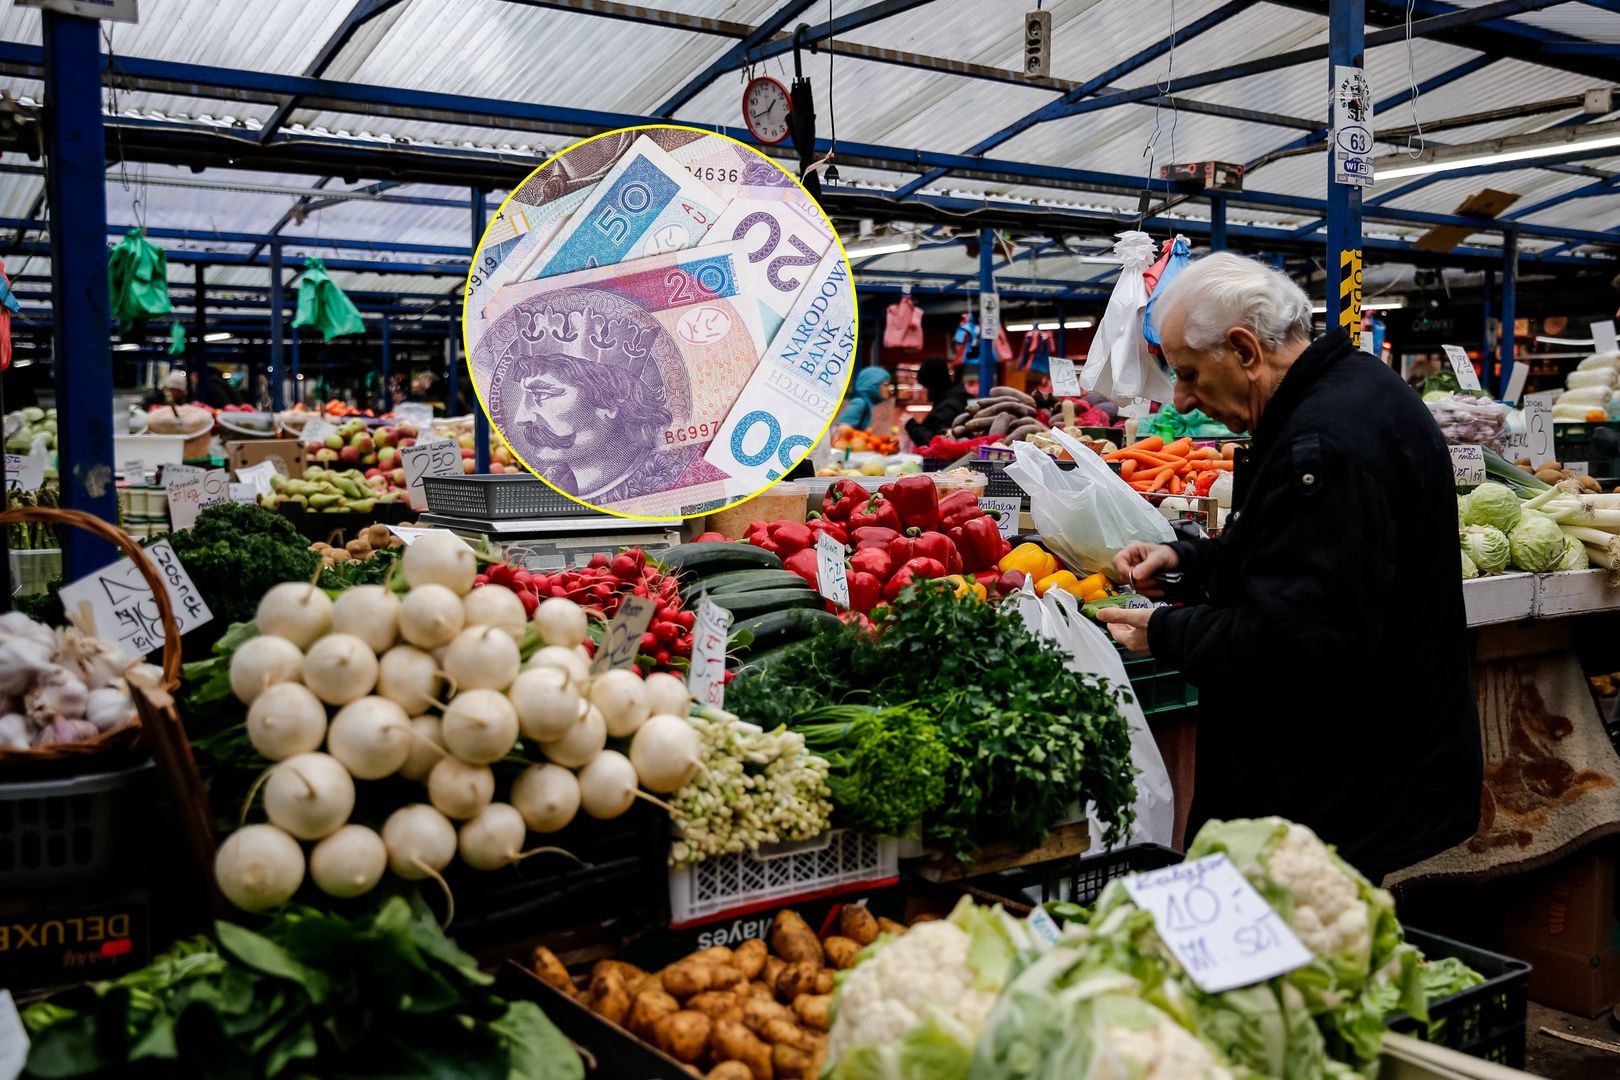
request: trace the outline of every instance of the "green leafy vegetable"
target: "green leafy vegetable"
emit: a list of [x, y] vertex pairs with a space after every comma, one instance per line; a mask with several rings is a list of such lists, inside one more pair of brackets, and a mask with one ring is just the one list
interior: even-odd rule
[[877, 835], [904, 835], [914, 830], [928, 813], [936, 809], [945, 797], [945, 778], [950, 756], [933, 723], [922, 712], [908, 705], [884, 709], [873, 706], [841, 705], [821, 708], [803, 716], [796, 728], [804, 737], [807, 749], [827, 760], [832, 768], [827, 781], [841, 822], [849, 827]]

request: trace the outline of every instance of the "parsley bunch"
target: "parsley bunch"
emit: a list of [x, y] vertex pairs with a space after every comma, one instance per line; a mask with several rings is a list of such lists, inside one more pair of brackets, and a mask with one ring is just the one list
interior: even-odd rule
[[858, 705], [827, 706], [804, 715], [795, 729], [803, 735], [807, 749], [827, 760], [831, 769], [827, 782], [842, 824], [875, 835], [904, 835], [914, 831], [927, 815], [936, 810], [944, 798], [951, 754], [927, 714], [909, 705], [886, 708]]

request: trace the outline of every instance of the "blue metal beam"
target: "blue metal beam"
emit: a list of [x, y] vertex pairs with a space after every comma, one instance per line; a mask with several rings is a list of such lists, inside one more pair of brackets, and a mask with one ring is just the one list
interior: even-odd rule
[[[490, 443], [490, 424], [483, 399], [472, 379], [470, 355], [466, 358], [469, 384], [476, 407], [472, 408], [475, 439], [475, 467], [479, 473], [488, 473], [490, 469], [491, 448]], [[480, 188], [474, 187], [471, 192], [471, 249], [477, 251], [486, 228], [487, 218], [485, 192]]]
[[653, 110], [656, 115], [667, 118], [714, 82], [721, 74], [745, 67], [747, 51], [765, 42], [785, 27], [816, 0], [787, 0], [777, 10], [763, 20], [749, 35], [733, 46]]
[[280, 242], [273, 242], [269, 248], [270, 292], [270, 361], [268, 377], [272, 408], [278, 411], [283, 407], [283, 364], [282, 360], [285, 312], [282, 249]]
[[[274, 234], [185, 229], [145, 226], [144, 231], [149, 238], [202, 242], [267, 245], [279, 241], [290, 247], [304, 247], [361, 250], [386, 253], [443, 255], [455, 257], [466, 255], [466, 249], [456, 245], [439, 245], [322, 237], [285, 237]], [[48, 222], [16, 218], [0, 218], [0, 228], [42, 233], [48, 230]], [[107, 224], [107, 236], [122, 236], [137, 226]]]
[[[931, 0], [881, 0], [875, 3], [809, 28], [798, 38], [806, 45], [814, 44], [826, 39], [839, 37], [865, 26], [924, 5]], [[760, 62], [790, 52], [794, 47], [794, 36], [763, 43], [746, 50], [741, 67]]]
[[1501, 311], [1501, 328], [1499, 347], [1501, 387], [1505, 389], [1509, 383], [1515, 358], [1515, 331], [1518, 264], [1517, 239], [1516, 231], [1510, 228], [1504, 235], [1502, 256], [1503, 268]]
[[382, 378], [382, 411], [387, 412], [393, 409], [392, 386], [392, 347], [390, 323], [386, 317], [381, 320], [381, 344], [380, 367]]
[[[364, 23], [398, 5], [402, 0], [357, 0], [353, 8], [340, 25], [322, 46], [313, 61], [305, 68], [304, 75], [319, 76], [323, 74]], [[264, 125], [257, 140], [262, 144], [278, 132], [300, 103], [296, 95], [283, 101]]]
[[[1359, 347], [1361, 335], [1362, 261], [1362, 189], [1358, 186], [1335, 182], [1335, 157], [1331, 151], [1326, 155], [1328, 236], [1325, 255], [1325, 294], [1329, 326], [1337, 325], [1348, 332], [1352, 344]], [[1330, 51], [1328, 98], [1332, 109], [1338, 75], [1345, 68], [1363, 69], [1365, 60], [1363, 39], [1365, 22], [1363, 0], [1331, 0], [1329, 18]]]
[[1212, 253], [1227, 250], [1226, 199], [1221, 194], [1211, 194], [1209, 198], [1211, 215], [1210, 220], [1210, 246]]
[[[978, 393], [981, 397], [988, 395], [996, 380], [997, 368], [995, 347], [996, 335], [991, 333], [981, 324], [979, 346], [979, 382]], [[981, 228], [979, 235], [979, 288], [981, 296], [993, 292], [996, 287], [994, 276], [995, 252], [995, 231]]]

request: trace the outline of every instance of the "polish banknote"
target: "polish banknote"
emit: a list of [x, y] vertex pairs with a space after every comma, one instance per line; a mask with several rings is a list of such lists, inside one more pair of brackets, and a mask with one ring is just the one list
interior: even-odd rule
[[523, 251], [542, 246], [564, 228], [572, 215], [585, 201], [591, 192], [588, 188], [572, 191], [544, 205], [525, 208], [525, 223], [531, 229], [526, 234], [493, 243], [487, 235], [478, 252], [469, 279], [464, 305], [464, 318], [469, 349], [475, 346], [487, 325], [483, 313], [486, 305], [497, 289], [516, 280], [511, 268], [523, 257]]
[[747, 245], [749, 262], [764, 270], [765, 289], [756, 296], [767, 339], [773, 338], [835, 237], [818, 205], [801, 189], [790, 183], [767, 186], [743, 186], [709, 231], [706, 241], [737, 241]]

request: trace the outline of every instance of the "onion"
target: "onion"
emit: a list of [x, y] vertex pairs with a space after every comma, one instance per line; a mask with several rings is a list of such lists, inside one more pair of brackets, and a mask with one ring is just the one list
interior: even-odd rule
[[590, 664], [570, 647], [548, 645], [538, 650], [529, 661], [528, 668], [554, 667], [567, 673], [577, 687], [584, 687], [590, 680]]
[[635, 802], [638, 774], [628, 758], [614, 750], [602, 750], [579, 772], [578, 779], [582, 809], [592, 817], [605, 820], [619, 817]]
[[535, 613], [534, 620], [544, 643], [549, 646], [573, 647], [584, 641], [588, 633], [588, 620], [585, 612], [577, 603], [562, 597], [551, 597], [541, 602]]
[[284, 637], [305, 650], [316, 640], [332, 630], [333, 603], [324, 592], [313, 584], [298, 582], [284, 582], [273, 587], [264, 594], [257, 607], [255, 622], [260, 634]]
[[254, 824], [240, 829], [228, 836], [216, 854], [214, 869], [216, 881], [228, 900], [243, 910], [256, 912], [276, 907], [290, 899], [302, 883], [306, 862], [297, 841], [274, 825]]
[[631, 743], [629, 756], [641, 785], [650, 791], [663, 794], [673, 793], [685, 786], [701, 763], [701, 742], [697, 731], [687, 719], [666, 714], [652, 716], [636, 733]]
[[447, 749], [460, 760], [473, 764], [489, 764], [506, 756], [517, 741], [519, 730], [516, 712], [506, 696], [494, 690], [478, 689], [461, 692], [450, 703], [441, 721], [441, 736]]
[[454, 534], [446, 532], [425, 532], [406, 547], [402, 560], [402, 566], [405, 578], [412, 590], [431, 584], [442, 586], [452, 590], [458, 598], [471, 591], [477, 571], [476, 558], [470, 547]]
[[565, 735], [579, 719], [581, 700], [573, 688], [567, 673], [558, 668], [540, 667], [522, 671], [507, 693], [514, 706], [523, 736], [539, 742], [553, 741]]
[[410, 880], [418, 880], [432, 876], [449, 864], [456, 852], [457, 840], [455, 827], [433, 807], [423, 804], [411, 804], [396, 810], [385, 822], [380, 834], [388, 854], [389, 867], [400, 877]]
[[380, 659], [376, 693], [398, 704], [409, 713], [420, 713], [439, 702], [442, 679], [438, 664], [430, 654], [412, 646], [401, 644], [389, 649]]
[[302, 683], [288, 682], [270, 686], [255, 698], [248, 712], [246, 723], [247, 734], [254, 748], [267, 759], [277, 761], [319, 749], [327, 734], [327, 716], [325, 707], [314, 693]]
[[450, 644], [443, 663], [445, 671], [461, 692], [480, 689], [503, 691], [512, 685], [523, 667], [517, 643], [510, 635], [494, 627], [482, 626], [462, 631]]
[[362, 895], [375, 887], [387, 867], [388, 853], [385, 844], [375, 831], [362, 825], [348, 824], [315, 845], [308, 858], [310, 877], [318, 889], [329, 896], [346, 899]]
[[363, 639], [350, 634], [333, 633], [316, 641], [306, 652], [302, 669], [302, 681], [324, 702], [334, 705], [346, 705], [370, 694], [377, 684], [379, 665], [376, 655]]
[[462, 861], [474, 869], [487, 871], [497, 869], [516, 861], [523, 853], [522, 847], [526, 836], [526, 827], [523, 818], [515, 808], [505, 803], [491, 803], [476, 816], [462, 825], [459, 831], [459, 847]]
[[538, 833], [556, 832], [567, 826], [576, 816], [581, 800], [579, 783], [572, 771], [555, 764], [548, 764], [529, 767], [513, 782], [510, 799], [529, 829]]
[[414, 588], [407, 593], [402, 603], [399, 620], [400, 634], [410, 643], [422, 649], [430, 650], [449, 643], [463, 628], [465, 614], [459, 595], [450, 589], [435, 583]]
[[466, 627], [489, 626], [505, 631], [516, 640], [521, 640], [525, 633], [528, 619], [526, 610], [515, 592], [504, 586], [489, 584], [472, 589], [464, 596], [463, 603]]
[[627, 670], [617, 669], [604, 672], [593, 679], [590, 688], [589, 701], [602, 712], [608, 734], [616, 738], [631, 737], [649, 716], [647, 697], [640, 677]]
[[264, 787], [264, 806], [271, 823], [298, 839], [317, 840], [330, 835], [346, 823], [353, 810], [355, 799], [355, 787], [350, 773], [337, 759], [326, 754], [313, 752], [296, 755], [273, 766]]
[[384, 698], [372, 696], [359, 699], [341, 709], [331, 721], [327, 739], [328, 751], [342, 763], [354, 777], [368, 780], [381, 778], [397, 772], [408, 758], [415, 737], [409, 725], [409, 718], [399, 705]]
[[565, 767], [579, 768], [589, 763], [605, 747], [606, 737], [605, 723], [598, 709], [589, 706], [566, 734], [560, 739], [540, 744], [541, 751], [547, 759]]
[[430, 715], [421, 715], [412, 718], [410, 722], [415, 735], [406, 761], [399, 771], [400, 775], [411, 780], [424, 780], [435, 764], [445, 756], [446, 752], [442, 740], [439, 717]]
[[266, 688], [275, 684], [298, 680], [302, 672], [303, 654], [299, 646], [285, 638], [272, 635], [263, 635], [246, 640], [232, 654], [229, 668], [229, 676], [233, 694], [245, 704], [250, 704]]
[[361, 585], [348, 588], [340, 593], [333, 605], [332, 624], [334, 631], [359, 637], [376, 654], [382, 654], [392, 646], [397, 638], [401, 602], [393, 592], [381, 585]]
[[692, 700], [687, 684], [677, 677], [664, 672], [650, 674], [644, 681], [650, 715], [664, 714], [684, 717], [689, 714]]
[[469, 764], [448, 756], [440, 759], [429, 772], [427, 780], [430, 801], [437, 810], [451, 818], [466, 819], [474, 816], [490, 803], [493, 797], [495, 785], [493, 773], [489, 766]]

